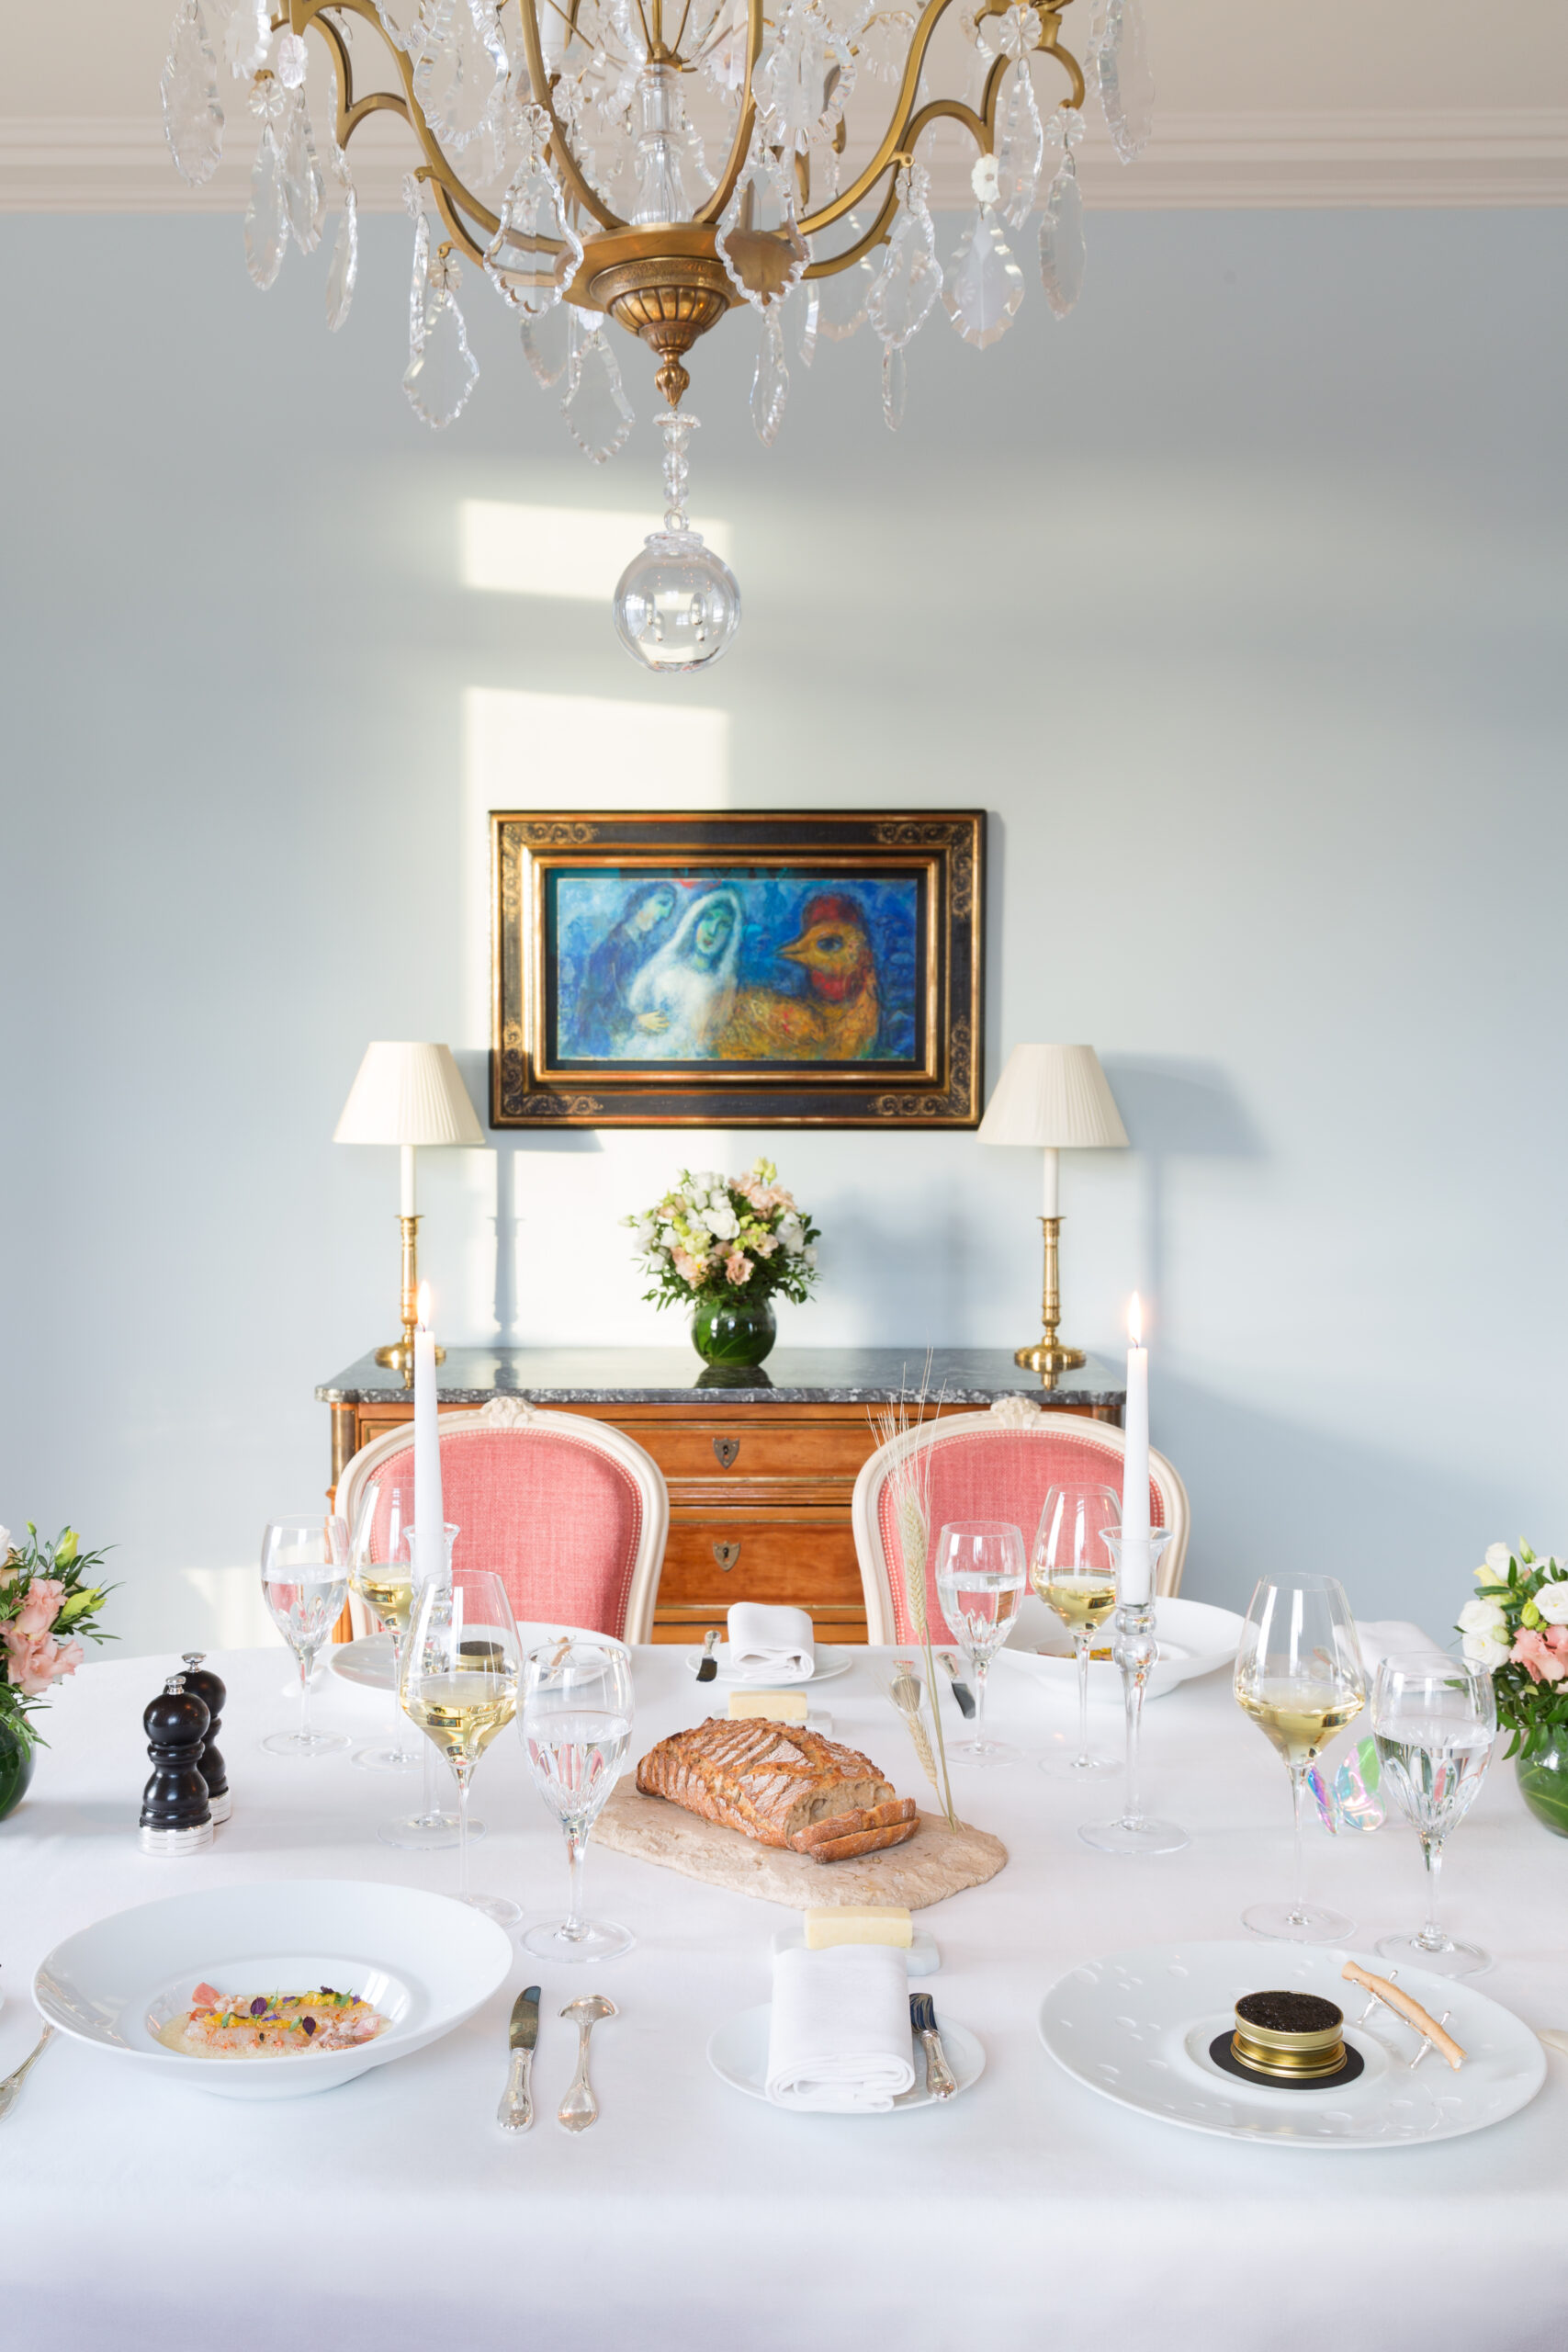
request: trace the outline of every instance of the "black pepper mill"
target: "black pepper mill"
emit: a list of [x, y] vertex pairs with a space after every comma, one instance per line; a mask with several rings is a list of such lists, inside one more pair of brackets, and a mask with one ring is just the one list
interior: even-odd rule
[[148, 1737], [148, 1754], [155, 1768], [144, 1789], [139, 1839], [143, 1852], [177, 1856], [211, 1844], [214, 1830], [207, 1784], [198, 1768], [210, 1715], [203, 1699], [186, 1690], [184, 1675], [171, 1676], [163, 1691], [145, 1708], [143, 1720]]
[[230, 1819], [231, 1804], [224, 1761], [215, 1743], [226, 1701], [226, 1686], [214, 1672], [201, 1670], [205, 1653], [184, 1653], [186, 1671], [183, 1678], [185, 1690], [201, 1699], [209, 1708], [209, 1721], [199, 1768], [208, 1790], [212, 1822], [215, 1827]]

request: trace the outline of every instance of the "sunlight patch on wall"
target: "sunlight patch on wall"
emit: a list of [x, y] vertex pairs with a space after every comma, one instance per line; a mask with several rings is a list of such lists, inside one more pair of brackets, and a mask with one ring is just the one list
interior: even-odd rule
[[[626, 567], [649, 534], [662, 526], [659, 514], [464, 499], [459, 506], [461, 579], [467, 587], [492, 592], [608, 602]], [[726, 522], [695, 517], [692, 525], [726, 561], [732, 561], [732, 532]]]

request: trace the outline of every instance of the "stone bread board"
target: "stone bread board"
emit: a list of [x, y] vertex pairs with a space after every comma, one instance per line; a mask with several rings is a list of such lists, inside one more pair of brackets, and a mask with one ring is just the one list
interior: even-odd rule
[[629, 1773], [618, 1781], [591, 1831], [592, 1842], [743, 1894], [798, 1909], [872, 1902], [923, 1909], [961, 1890], [987, 1881], [1005, 1866], [1009, 1854], [998, 1838], [965, 1826], [953, 1832], [942, 1817], [921, 1813], [918, 1835], [898, 1847], [829, 1864], [815, 1863], [805, 1855], [761, 1844], [740, 1833], [686, 1812], [667, 1800], [639, 1793]]

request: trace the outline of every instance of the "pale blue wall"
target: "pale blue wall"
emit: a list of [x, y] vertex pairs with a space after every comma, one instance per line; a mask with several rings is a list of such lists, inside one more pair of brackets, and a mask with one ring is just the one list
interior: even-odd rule
[[[439, 441], [413, 423], [398, 386], [407, 224], [372, 221], [356, 313], [336, 340], [321, 328], [321, 258], [254, 294], [231, 220], [3, 220], [13, 313], [0, 394], [6, 760], [0, 899], [0, 1193], [8, 1261], [0, 1400], [0, 1519], [74, 1520], [120, 1547], [132, 1645], [208, 1634], [218, 1622], [181, 1571], [250, 1563], [262, 1520], [320, 1494], [328, 1437], [310, 1386], [386, 1332], [392, 1295], [392, 1156], [333, 1148], [332, 1124], [369, 1035], [481, 1038], [473, 891], [471, 688], [705, 706], [729, 715], [725, 797], [738, 806], [983, 803], [994, 815], [988, 1054], [1027, 1036], [1093, 1039], [1108, 1062], [1139, 1150], [1076, 1161], [1066, 1172], [1069, 1325], [1103, 1348], [1134, 1282], [1156, 1298], [1155, 1434], [1186, 1472], [1196, 1516], [1188, 1591], [1236, 1600], [1261, 1566], [1337, 1567], [1360, 1608], [1446, 1624], [1488, 1539], [1568, 1540], [1563, 1447], [1564, 314], [1562, 214], [1335, 213], [1097, 218], [1081, 313], [1057, 328], [1036, 293], [1007, 345], [977, 356], [935, 322], [914, 348], [906, 429], [881, 427], [871, 347], [826, 351], [766, 454], [744, 418], [750, 331], [732, 326], [698, 355], [697, 505], [731, 521], [749, 611], [740, 648], [696, 686], [642, 684], [596, 607], [475, 594], [458, 578], [457, 506], [467, 496], [652, 508], [648, 369], [629, 355], [640, 433], [603, 474], [576, 457], [487, 288], [468, 287], [483, 378], [468, 417]], [[946, 1136], [766, 1138], [827, 1229], [823, 1302], [785, 1325], [802, 1339], [1014, 1343], [1031, 1333], [1037, 1276], [1034, 1159]], [[516, 1238], [496, 1276], [496, 1160], [487, 1152], [427, 1165], [427, 1262], [462, 1336], [569, 1337], [676, 1339], [640, 1305], [616, 1223], [690, 1153], [738, 1162], [750, 1138], [533, 1136], [500, 1145]], [[589, 722], [570, 773], [507, 771], [496, 798], [616, 806], [651, 789]]]

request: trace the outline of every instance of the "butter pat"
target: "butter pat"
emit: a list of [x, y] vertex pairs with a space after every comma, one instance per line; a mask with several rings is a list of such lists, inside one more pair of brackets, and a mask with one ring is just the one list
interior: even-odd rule
[[729, 1691], [728, 1714], [731, 1719], [760, 1718], [804, 1725], [807, 1719], [807, 1698], [805, 1690], [764, 1690], [736, 1689]]
[[911, 1917], [908, 1908], [889, 1905], [846, 1905], [807, 1909], [804, 1915], [804, 1941], [808, 1951], [852, 1944], [889, 1946], [908, 1950], [912, 1944]]

